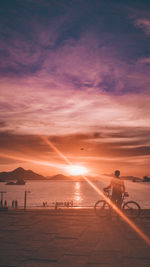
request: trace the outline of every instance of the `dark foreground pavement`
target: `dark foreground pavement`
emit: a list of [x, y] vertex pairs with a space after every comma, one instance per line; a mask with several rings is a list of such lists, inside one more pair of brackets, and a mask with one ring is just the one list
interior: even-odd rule
[[[124, 222], [114, 217], [110, 220], [97, 218], [93, 210], [67, 210], [53, 211], [46, 210], [44, 211], [17, 211], [0, 212], [0, 267], [11, 266], [24, 267], [33, 267], [66, 266], [70, 267], [77, 266], [87, 266], [122, 267], [150, 267], [150, 247]], [[146, 234], [150, 237], [150, 213], [148, 210], [147, 213], [134, 221], [144, 232]]]

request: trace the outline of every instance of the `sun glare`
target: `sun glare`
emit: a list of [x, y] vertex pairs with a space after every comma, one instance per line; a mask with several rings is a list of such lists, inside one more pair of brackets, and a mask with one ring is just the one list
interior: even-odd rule
[[74, 176], [81, 175], [86, 175], [88, 173], [88, 169], [82, 166], [78, 165], [69, 165], [71, 166], [67, 166], [66, 169], [69, 174]]

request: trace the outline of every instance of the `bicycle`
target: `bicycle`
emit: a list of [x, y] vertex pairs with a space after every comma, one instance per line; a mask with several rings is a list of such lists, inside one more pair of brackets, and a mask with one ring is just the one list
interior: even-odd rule
[[[125, 198], [130, 196], [129, 195], [127, 192], [124, 192], [122, 197], [122, 201], [121, 208], [122, 212], [128, 217], [131, 218], [135, 218], [139, 217], [141, 212], [141, 208], [139, 204], [137, 202], [133, 201], [129, 201], [125, 202]], [[109, 200], [108, 202], [104, 200], [100, 200], [96, 202], [94, 208], [97, 216], [98, 215], [100, 217], [105, 217], [109, 215], [112, 208], [111, 207], [109, 203]], [[104, 193], [108, 199], [108, 200], [110, 199], [111, 200], [110, 190], [104, 190]]]

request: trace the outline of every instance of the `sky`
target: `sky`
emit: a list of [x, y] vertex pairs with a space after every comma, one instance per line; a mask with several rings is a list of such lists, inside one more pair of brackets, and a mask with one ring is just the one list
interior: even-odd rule
[[137, 176], [150, 175], [149, 165], [150, 161], [150, 1], [133, 1], [65, 0], [57, 1], [51, 0], [0, 0], [0, 148], [0, 171], [9, 171], [19, 166], [46, 175], [64, 173], [65, 161], [42, 139], [43, 135], [73, 163], [87, 167], [90, 175], [113, 173], [115, 169], [120, 169], [122, 175], [132, 175]]

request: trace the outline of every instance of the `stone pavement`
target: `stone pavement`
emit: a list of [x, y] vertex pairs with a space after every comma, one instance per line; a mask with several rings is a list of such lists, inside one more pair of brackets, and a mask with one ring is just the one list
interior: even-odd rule
[[[99, 218], [95, 215], [93, 210], [70, 210], [57, 210], [29, 211], [16, 211], [0, 212], [0, 267], [50, 267], [61, 266], [76, 267], [80, 266], [93, 267], [97, 266], [112, 267], [150, 267], [150, 247], [124, 222], [114, 217], [110, 220], [103, 219]], [[150, 215], [135, 220], [135, 222], [150, 238]]]

